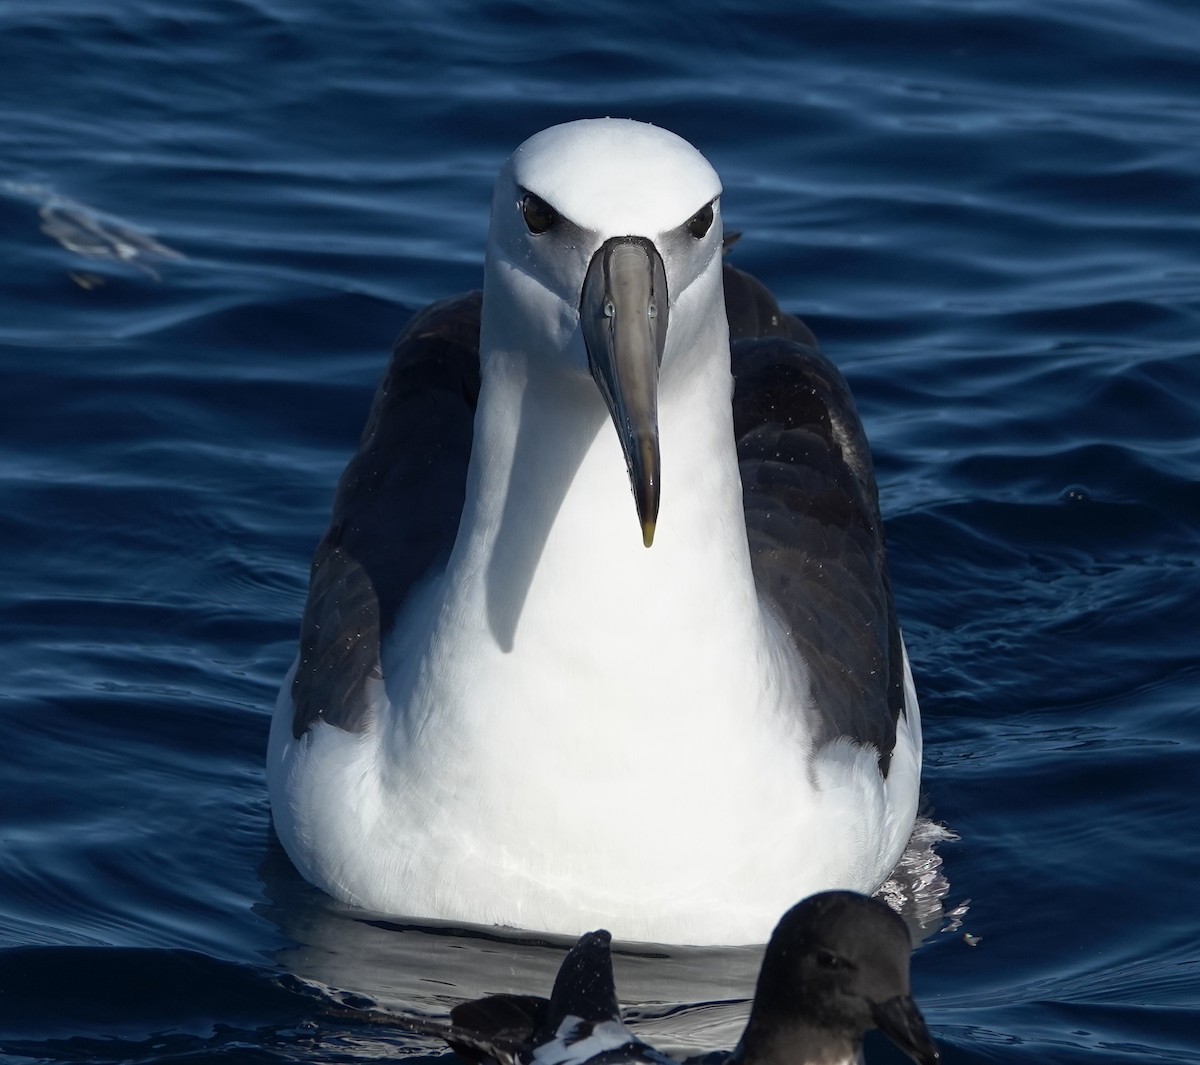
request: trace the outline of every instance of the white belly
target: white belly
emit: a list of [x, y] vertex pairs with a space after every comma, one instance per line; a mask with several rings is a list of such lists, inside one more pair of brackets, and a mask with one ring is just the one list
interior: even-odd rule
[[268, 774], [276, 828], [289, 854], [306, 879], [339, 899], [385, 913], [577, 934], [602, 925], [622, 939], [682, 943], [763, 943], [782, 912], [803, 896], [832, 886], [874, 892], [900, 857], [915, 819], [919, 783], [920, 733], [915, 697], [909, 683], [910, 727], [902, 720], [887, 780], [879, 775], [876, 752], [843, 742], [824, 747], [813, 759], [786, 715], [747, 705], [714, 715], [706, 699], [691, 717], [665, 728], [646, 705], [627, 705], [607, 714], [580, 704], [537, 705], [530, 693], [554, 694], [554, 678], [535, 678], [512, 699], [498, 697], [496, 665], [482, 662], [464, 691], [471, 714], [431, 716], [410, 731], [384, 703], [371, 730], [356, 736], [321, 723], [298, 742], [291, 737], [290, 676], [284, 684], [272, 729]]

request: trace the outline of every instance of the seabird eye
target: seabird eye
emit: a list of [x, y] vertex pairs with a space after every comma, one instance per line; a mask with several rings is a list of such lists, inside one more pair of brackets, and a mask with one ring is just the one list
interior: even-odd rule
[[527, 226], [530, 232], [536, 235], [544, 233], [554, 225], [558, 218], [557, 212], [544, 200], [532, 193], [526, 193], [521, 201], [521, 209]]
[[815, 955], [818, 966], [823, 969], [830, 970], [836, 970], [842, 967], [841, 959], [837, 955], [831, 951], [825, 950], [818, 950]]
[[689, 231], [695, 238], [699, 239], [705, 236], [710, 229], [714, 216], [713, 204], [711, 202], [690, 218], [686, 224]]

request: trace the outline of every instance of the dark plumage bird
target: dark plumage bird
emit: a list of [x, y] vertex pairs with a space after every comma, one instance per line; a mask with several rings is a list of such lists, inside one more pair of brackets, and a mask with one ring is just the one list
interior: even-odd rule
[[[919, 1065], [937, 1065], [940, 1054], [911, 995], [909, 976], [911, 941], [905, 923], [884, 904], [853, 892], [835, 891], [816, 894], [793, 907], [779, 920], [766, 949], [748, 1022], [740, 1041], [723, 1065], [844, 1065], [861, 1061], [864, 1033], [877, 1027]], [[608, 931], [593, 931], [582, 936], [564, 959], [549, 1000], [532, 996], [498, 995], [462, 1004], [451, 1011], [451, 1027], [421, 1026], [421, 1031], [443, 1037], [462, 1058], [475, 1065], [678, 1065], [673, 1059], [640, 1040], [623, 1024], [615, 991]]]

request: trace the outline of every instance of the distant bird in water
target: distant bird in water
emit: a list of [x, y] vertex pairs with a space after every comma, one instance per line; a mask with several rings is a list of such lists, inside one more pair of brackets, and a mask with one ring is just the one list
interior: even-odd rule
[[[787, 911], [773, 932], [766, 949], [747, 1026], [725, 1065], [836, 1065], [861, 1061], [864, 1032], [877, 1027], [919, 1065], [936, 1065], [940, 1054], [912, 997], [909, 983], [910, 938], [904, 922], [884, 904], [852, 892], [826, 892], [810, 897]], [[417, 1020], [413, 1030], [443, 1038], [467, 1062], [477, 1065], [675, 1065], [675, 1060], [640, 1040], [622, 1022], [613, 978], [608, 931], [586, 933], [565, 957], [549, 1000], [531, 996], [495, 995], [453, 1008], [450, 1026]]]
[[525, 141], [503, 167], [495, 188], [482, 291], [422, 310], [400, 337], [356, 453], [339, 482], [330, 527], [314, 559], [297, 660], [280, 690], [269, 743], [268, 778], [276, 832], [301, 874], [334, 897], [381, 912], [572, 933], [603, 923], [621, 938], [680, 943], [763, 943], [777, 914], [796, 896], [832, 887], [874, 892], [899, 860], [915, 822], [922, 750], [918, 704], [893, 604], [870, 452], [846, 383], [801, 321], [783, 313], [761, 283], [724, 263], [719, 179], [709, 163], [679, 136], [640, 122], [600, 119], [555, 126]]

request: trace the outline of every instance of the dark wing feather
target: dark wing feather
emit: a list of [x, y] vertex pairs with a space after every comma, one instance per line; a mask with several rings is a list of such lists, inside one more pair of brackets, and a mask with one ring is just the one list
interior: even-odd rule
[[[607, 931], [599, 930], [582, 935], [563, 959], [549, 1000], [533, 996], [500, 994], [460, 1004], [450, 1011], [455, 1038], [446, 1037], [452, 1048], [467, 1062], [478, 1065], [489, 1059], [504, 1060], [502, 1049], [523, 1048], [528, 1050], [556, 1039], [562, 1022], [569, 1017], [590, 1024], [620, 1019], [611, 960], [611, 936]], [[462, 1038], [469, 1032], [470, 1040]]]
[[[549, 1000], [535, 996], [508, 994], [498, 994], [466, 1002], [452, 1008], [450, 1015], [456, 1038], [446, 1040], [460, 1058], [474, 1065], [490, 1060], [515, 1059], [515, 1051], [531, 1044], [535, 1035], [545, 1026], [549, 1011]], [[470, 1041], [463, 1037], [469, 1033]]]
[[380, 646], [408, 593], [436, 564], [447, 559], [460, 523], [479, 386], [478, 346], [481, 297], [478, 292], [430, 306], [414, 318], [396, 342], [388, 371], [377, 391], [359, 449], [338, 482], [331, 525], [315, 555], [301, 633], [300, 663], [291, 689], [294, 705], [293, 734], [298, 738], [319, 719], [351, 732], [367, 727], [368, 685], [380, 676]]
[[884, 535], [869, 447], [846, 382], [835, 366], [817, 350], [814, 337], [799, 320], [781, 313], [766, 289], [743, 273], [735, 282], [744, 295], [736, 306], [729, 301], [731, 267], [726, 266], [727, 306], [730, 312], [735, 387], [734, 418], [752, 567], [760, 596], [770, 605], [810, 669], [813, 699], [822, 712], [816, 738], [819, 745], [842, 736], [876, 747], [882, 772], [887, 774], [899, 715], [904, 712], [903, 667], [900, 639], [886, 563]]
[[550, 1000], [547, 1028], [554, 1031], [565, 1017], [570, 1016], [597, 1023], [620, 1018], [611, 957], [611, 934], [604, 929], [583, 934], [565, 957], [555, 981]]

